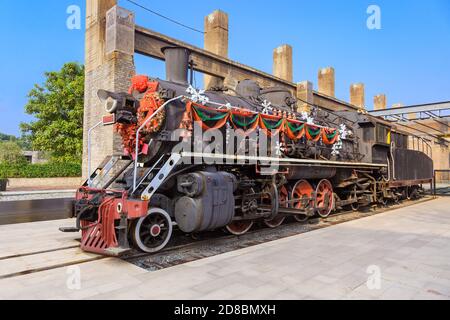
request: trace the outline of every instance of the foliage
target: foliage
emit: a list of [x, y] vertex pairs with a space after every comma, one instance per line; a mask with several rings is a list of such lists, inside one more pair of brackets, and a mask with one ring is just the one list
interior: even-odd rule
[[9, 164], [22, 164], [26, 161], [24, 156], [22, 154], [22, 150], [18, 143], [13, 141], [6, 141], [4, 142], [0, 142], [0, 163]]
[[21, 148], [23, 150], [27, 150], [27, 151], [31, 150], [31, 142], [27, 136], [23, 136], [19, 138], [13, 135], [3, 134], [5, 133], [0, 133], [0, 142], [9, 141], [17, 142], [17, 143]]
[[82, 154], [83, 132], [83, 110], [84, 88], [84, 67], [77, 63], [71, 62], [64, 65], [60, 71], [45, 73], [46, 79], [43, 85], [36, 84], [34, 88], [29, 92], [28, 96], [29, 100], [25, 108], [26, 113], [34, 116], [36, 120], [30, 123], [22, 123], [21, 128], [24, 134], [27, 135], [31, 142], [34, 150], [45, 151], [50, 152], [53, 160], [61, 162], [80, 162]]
[[16, 137], [12, 135], [8, 135], [6, 134], [0, 133], [0, 141], [15, 141], [17, 138]]
[[2, 163], [0, 166], [0, 178], [41, 178], [64, 177], [80, 177], [82, 174], [81, 164], [77, 163], [58, 163], [36, 164], [12, 164]]

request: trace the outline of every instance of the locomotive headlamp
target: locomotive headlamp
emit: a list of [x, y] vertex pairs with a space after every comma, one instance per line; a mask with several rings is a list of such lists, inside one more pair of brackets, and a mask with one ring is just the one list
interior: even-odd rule
[[99, 90], [97, 94], [99, 99], [104, 103], [105, 109], [108, 113], [112, 113], [116, 112], [120, 104], [123, 104], [123, 97], [120, 95], [109, 91], [103, 90]]
[[116, 93], [105, 90], [99, 90], [97, 94], [99, 99], [103, 102], [105, 106], [105, 110], [109, 113], [114, 113], [120, 109], [135, 109], [136, 105], [136, 99], [132, 96], [126, 93]]
[[115, 114], [117, 123], [122, 123], [126, 124], [137, 123], [136, 111], [139, 105], [139, 101], [131, 95], [127, 93], [116, 93], [105, 90], [99, 90], [97, 94], [99, 99], [104, 105], [106, 111], [111, 114]]

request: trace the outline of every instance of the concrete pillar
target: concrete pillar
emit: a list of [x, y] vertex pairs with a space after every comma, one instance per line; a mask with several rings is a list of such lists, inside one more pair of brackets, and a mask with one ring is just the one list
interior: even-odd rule
[[327, 67], [319, 70], [318, 77], [318, 90], [319, 92], [328, 96], [335, 97], [335, 71], [333, 67]]
[[387, 99], [385, 94], [380, 94], [375, 96], [374, 97], [374, 111], [385, 110], [387, 107]]
[[350, 103], [360, 108], [360, 109], [364, 109], [365, 107], [365, 88], [363, 83], [359, 83], [355, 84], [352, 84], [350, 88]]
[[86, 0], [86, 22], [85, 45], [85, 66], [86, 72], [90, 72], [102, 64], [105, 59], [104, 49], [106, 41], [105, 37], [106, 29], [106, 12], [111, 8], [117, 4], [117, 0]]
[[[204, 41], [204, 49], [222, 57], [228, 58], [228, 41], [229, 25], [228, 14], [219, 10], [217, 10], [205, 17], [204, 28], [205, 32]], [[204, 75], [204, 88], [208, 89], [212, 87], [219, 87], [223, 86], [223, 79], [207, 75]]]
[[[117, 0], [87, 0], [85, 47], [85, 90], [84, 123], [83, 177], [87, 178], [87, 139], [89, 129], [99, 122], [105, 113], [104, 106], [98, 98], [97, 93], [99, 89], [103, 89], [118, 92], [126, 92], [131, 84], [130, 79], [135, 74], [134, 57], [134, 15], [129, 11], [116, 6]], [[121, 138], [113, 130], [112, 126], [100, 127], [93, 131], [91, 139], [91, 147], [92, 171], [103, 161], [106, 156], [122, 152]]]
[[312, 105], [314, 101], [313, 90], [313, 84], [308, 81], [304, 81], [302, 82], [297, 83], [297, 89], [296, 93], [297, 99], [299, 99], [297, 102], [297, 112], [301, 113], [302, 112], [307, 112], [309, 113], [311, 109], [311, 103]]
[[273, 56], [273, 75], [286, 81], [293, 82], [293, 48], [289, 45], [285, 44], [274, 49]]

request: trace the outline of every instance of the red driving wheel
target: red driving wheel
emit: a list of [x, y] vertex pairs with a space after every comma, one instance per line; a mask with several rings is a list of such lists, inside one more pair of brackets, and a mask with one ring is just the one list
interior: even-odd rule
[[332, 184], [328, 180], [324, 179], [319, 182], [316, 189], [316, 197], [315, 204], [317, 213], [320, 217], [324, 218], [328, 217], [331, 213], [333, 209], [334, 203], [334, 197]]
[[[292, 200], [299, 200], [293, 202], [293, 207], [295, 208], [304, 210], [313, 206], [314, 202], [311, 198], [314, 190], [310, 183], [305, 180], [299, 180], [295, 185], [292, 191]], [[309, 216], [303, 215], [294, 215], [294, 219], [299, 222], [303, 222], [307, 220]]]

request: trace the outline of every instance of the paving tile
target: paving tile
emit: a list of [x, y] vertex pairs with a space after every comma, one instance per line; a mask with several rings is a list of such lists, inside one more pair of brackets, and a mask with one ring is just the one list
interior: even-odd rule
[[[159, 299], [339, 299], [450, 299], [450, 216], [446, 213], [450, 204], [450, 199], [442, 198], [437, 200], [369, 217], [295, 236], [227, 253], [154, 272], [150, 272], [117, 259], [111, 258], [80, 264], [82, 290], [68, 290], [66, 268], [59, 268], [8, 279], [0, 279], [0, 299], [9, 299]], [[57, 232], [57, 226], [68, 223], [52, 222], [9, 226], [0, 226], [0, 257], [9, 255], [50, 248], [76, 243], [72, 234], [68, 236]], [[34, 257], [0, 260], [0, 274], [66, 261], [87, 255], [76, 248], [50, 255], [39, 254]], [[366, 284], [371, 274], [367, 272], [370, 265], [379, 267], [381, 279], [381, 289], [370, 290]]]

